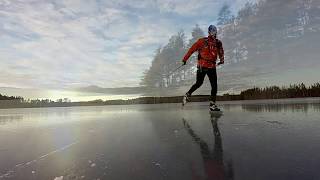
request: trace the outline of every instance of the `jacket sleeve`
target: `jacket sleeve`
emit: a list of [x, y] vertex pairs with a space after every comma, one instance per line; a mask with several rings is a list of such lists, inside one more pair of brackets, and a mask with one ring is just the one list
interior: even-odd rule
[[218, 42], [219, 46], [217, 47], [219, 47], [218, 51], [218, 55], [220, 60], [220, 62], [224, 62], [224, 51], [223, 46], [221, 41], [219, 40]]
[[185, 55], [182, 61], [185, 62], [187, 61], [192, 54], [196, 51], [200, 49], [202, 42], [200, 38], [198, 41], [194, 43]]

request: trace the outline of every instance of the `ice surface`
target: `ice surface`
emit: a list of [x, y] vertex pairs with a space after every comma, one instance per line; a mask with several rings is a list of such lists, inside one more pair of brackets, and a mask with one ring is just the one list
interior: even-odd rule
[[27, 109], [18, 109], [0, 110], [1, 115], [13, 118], [7, 118], [0, 122], [0, 143], [4, 150], [0, 150], [0, 179], [16, 179], [20, 180], [43, 179], [63, 180], [68, 179], [176, 179], [215, 179], [219, 176], [225, 179], [267, 180], [274, 179], [315, 179], [319, 178], [320, 157], [319, 153], [320, 145], [320, 99], [297, 99], [295, 100], [276, 100], [233, 102], [224, 102], [219, 104], [223, 110], [223, 114], [209, 114], [208, 103], [189, 103], [182, 110], [180, 104], [135, 105], [123, 106], [86, 107]]
[[59, 176], [61, 177], [55, 177], [54, 180], [63, 180], [63, 176]]

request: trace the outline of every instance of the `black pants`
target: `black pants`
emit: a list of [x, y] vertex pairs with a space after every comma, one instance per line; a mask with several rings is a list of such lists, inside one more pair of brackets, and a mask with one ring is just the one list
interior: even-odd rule
[[217, 77], [216, 68], [200, 68], [197, 70], [196, 81], [196, 82], [190, 89], [187, 93], [187, 95], [191, 96], [192, 93], [202, 85], [205, 77], [207, 75], [209, 79], [211, 86], [211, 92], [210, 101], [216, 102], [217, 86]]

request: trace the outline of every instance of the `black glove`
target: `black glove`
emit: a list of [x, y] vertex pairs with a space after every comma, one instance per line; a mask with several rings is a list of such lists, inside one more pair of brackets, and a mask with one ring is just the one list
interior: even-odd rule
[[217, 65], [219, 65], [224, 64], [224, 61], [220, 61]]
[[186, 61], [182, 61], [182, 64], [185, 65], [186, 65]]

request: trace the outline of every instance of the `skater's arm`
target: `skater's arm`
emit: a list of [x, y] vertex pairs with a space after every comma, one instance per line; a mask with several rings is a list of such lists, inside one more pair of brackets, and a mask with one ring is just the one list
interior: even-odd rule
[[223, 46], [221, 41], [219, 39], [218, 44], [218, 48], [219, 46], [218, 51], [219, 60], [220, 60], [219, 64], [224, 64], [224, 51]]
[[185, 55], [182, 61], [185, 62], [189, 59], [189, 58], [195, 51], [199, 50], [200, 46], [201, 48], [201, 44], [202, 42], [200, 38], [196, 43], [194, 43]]

